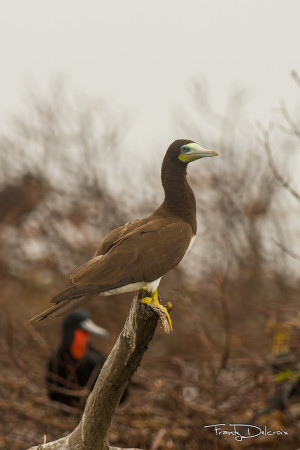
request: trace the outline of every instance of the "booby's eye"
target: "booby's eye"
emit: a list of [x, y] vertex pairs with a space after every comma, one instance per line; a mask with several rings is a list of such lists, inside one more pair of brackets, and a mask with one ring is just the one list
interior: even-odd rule
[[181, 153], [185, 153], [184, 154], [189, 152], [190, 149], [188, 149], [190, 148], [184, 145], [181, 147]]

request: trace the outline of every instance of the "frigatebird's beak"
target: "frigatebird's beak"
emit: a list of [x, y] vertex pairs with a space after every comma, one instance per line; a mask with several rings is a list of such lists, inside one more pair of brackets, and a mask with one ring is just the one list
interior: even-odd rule
[[86, 331], [103, 338], [107, 340], [109, 336], [109, 332], [104, 328], [100, 327], [94, 323], [91, 319], [86, 319], [80, 324], [80, 328]]

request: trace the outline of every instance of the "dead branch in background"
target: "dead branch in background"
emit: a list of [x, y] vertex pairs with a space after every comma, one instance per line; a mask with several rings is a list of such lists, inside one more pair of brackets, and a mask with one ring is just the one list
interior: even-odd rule
[[225, 292], [225, 284], [224, 280], [220, 274], [216, 274], [215, 277], [216, 283], [219, 287], [221, 292], [221, 302], [224, 321], [225, 335], [225, 343], [223, 349], [222, 355], [218, 372], [217, 377], [221, 373], [222, 369], [225, 369], [230, 355], [231, 345], [231, 324], [230, 315], [229, 311], [228, 304]]
[[139, 301], [145, 295], [145, 291], [141, 290], [135, 295], [129, 315], [122, 331], [99, 376], [92, 392], [88, 398], [82, 418], [78, 426], [72, 433], [65, 437], [53, 442], [32, 447], [32, 450], [46, 449], [53, 450], [63, 448], [73, 450], [77, 448], [81, 450], [106, 450], [115, 448], [109, 446], [107, 442], [108, 431], [116, 409], [129, 380], [140, 364], [142, 357], [150, 342], [157, 327], [158, 315], [151, 309]]
[[300, 194], [292, 187], [287, 179], [280, 173], [275, 164], [271, 149], [270, 138], [270, 133], [259, 123], [258, 122], [258, 126], [263, 136], [263, 140], [262, 142], [267, 155], [269, 165], [273, 174], [276, 179], [285, 189], [289, 191], [291, 195], [299, 201], [300, 201]]
[[273, 238], [272, 240], [276, 245], [278, 247], [285, 253], [292, 257], [293, 258], [299, 261], [300, 261], [300, 255], [297, 254], [288, 249], [288, 248]]
[[[266, 152], [268, 160], [269, 165], [274, 176], [285, 189], [298, 201], [300, 201], [300, 193], [293, 188], [289, 182], [280, 172], [275, 164], [271, 149], [270, 138], [270, 131], [268, 131], [258, 122], [258, 126], [262, 134], [263, 138], [262, 142]], [[280, 124], [278, 128], [286, 134], [294, 137], [300, 140], [300, 129], [295, 119], [289, 111], [284, 101], [281, 101], [279, 111], [283, 119], [286, 124], [286, 126]], [[300, 88], [300, 79], [298, 75], [295, 71], [291, 71], [291, 75], [298, 87]]]
[[[269, 166], [274, 177], [281, 185], [284, 189], [290, 193], [293, 198], [300, 202], [300, 192], [293, 187], [290, 182], [278, 169], [272, 153], [271, 138], [271, 132], [274, 128], [273, 124], [267, 131], [259, 122], [258, 127], [262, 135], [262, 139], [261, 141], [266, 153]], [[300, 135], [300, 129], [296, 120], [289, 111], [284, 101], [281, 101], [279, 111], [283, 120], [285, 125], [280, 124], [276, 127], [282, 132], [289, 136], [296, 138], [299, 143]], [[281, 249], [284, 253], [299, 261], [300, 257], [296, 253], [290, 250], [284, 245], [277, 240], [273, 239], [277, 247]], [[298, 87], [300, 87], [300, 79], [298, 75], [295, 71], [291, 71], [291, 75]]]
[[291, 70], [291, 75], [297, 85], [300, 87], [300, 78], [298, 74], [294, 69], [292, 72]]
[[280, 101], [280, 110], [281, 114], [287, 123], [289, 127], [281, 126], [280, 125], [280, 129], [284, 131], [285, 133], [293, 135], [297, 137], [298, 138], [300, 138], [300, 130], [297, 124], [288, 110], [288, 109], [285, 102], [284, 101]]

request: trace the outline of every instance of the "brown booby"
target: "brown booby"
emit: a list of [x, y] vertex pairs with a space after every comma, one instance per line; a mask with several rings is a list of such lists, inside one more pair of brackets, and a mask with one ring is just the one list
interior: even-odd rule
[[181, 139], [173, 142], [168, 149], [163, 160], [161, 172], [161, 178], [165, 196], [163, 203], [150, 215], [142, 219], [135, 220], [113, 230], [103, 240], [93, 258], [88, 261], [70, 275], [73, 285], [56, 296], [51, 301], [56, 304], [31, 320], [38, 321], [50, 317], [62, 315], [98, 295], [111, 295], [139, 290], [145, 288], [149, 294], [142, 301], [165, 311], [171, 329], [171, 321], [167, 309], [159, 304], [157, 289], [163, 275], [176, 266], [182, 259], [193, 243], [197, 231], [196, 214], [196, 203], [194, 194], [187, 181], [187, 166], [190, 162], [206, 157], [211, 157], [219, 154], [214, 151], [204, 149], [191, 140]]

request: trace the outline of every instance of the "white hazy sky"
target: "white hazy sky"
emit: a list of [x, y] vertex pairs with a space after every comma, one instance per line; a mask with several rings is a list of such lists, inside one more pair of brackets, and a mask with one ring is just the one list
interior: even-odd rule
[[213, 108], [221, 112], [228, 96], [234, 88], [241, 87], [249, 90], [248, 115], [253, 121], [257, 119], [267, 123], [273, 107], [277, 106], [279, 98], [284, 98], [294, 106], [298, 92], [290, 76], [290, 71], [295, 68], [300, 74], [300, 0], [127, 0], [20, 0], [0, 1], [0, 118], [4, 118], [8, 111], [17, 110], [22, 100], [25, 79], [33, 78], [37, 84], [43, 87], [57, 74], [64, 73], [68, 75], [73, 86], [90, 94], [105, 94], [114, 105], [130, 112], [135, 119], [130, 135], [131, 140], [144, 138], [149, 142], [168, 142], [174, 138], [171, 115], [174, 106], [188, 109], [190, 102], [189, 86], [193, 79], [204, 78], [208, 81]]

